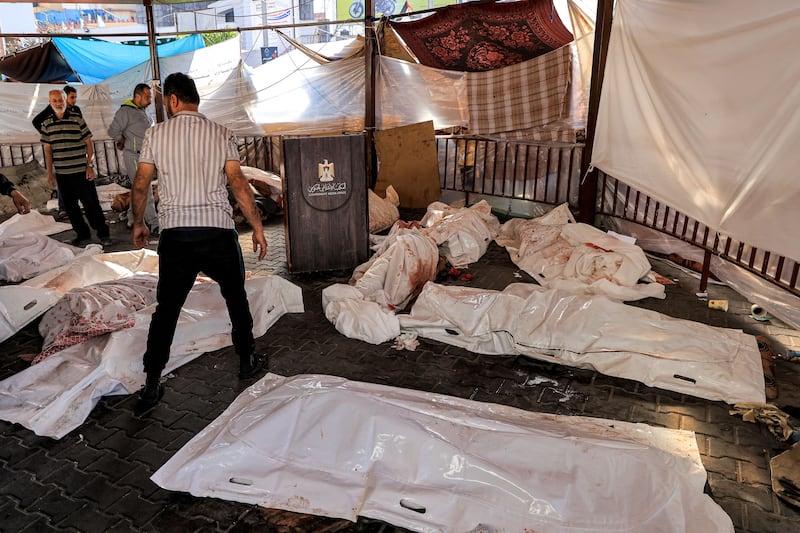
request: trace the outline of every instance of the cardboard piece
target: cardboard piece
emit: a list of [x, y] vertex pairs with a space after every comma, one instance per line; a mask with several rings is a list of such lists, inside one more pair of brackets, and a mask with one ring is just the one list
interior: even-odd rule
[[375, 193], [383, 197], [388, 186], [392, 185], [398, 193], [401, 208], [425, 208], [431, 203], [440, 199], [440, 183], [436, 143], [433, 122], [429, 121], [375, 132], [375, 142], [378, 160], [378, 172]]

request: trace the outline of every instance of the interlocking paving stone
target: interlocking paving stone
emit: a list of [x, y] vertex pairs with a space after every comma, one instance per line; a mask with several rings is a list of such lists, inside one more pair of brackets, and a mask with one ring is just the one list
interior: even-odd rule
[[138, 463], [133, 463], [134, 469], [126, 475], [120, 477], [116, 480], [119, 485], [131, 488], [141, 496], [149, 501], [153, 501], [152, 495], [156, 493], [167, 493], [149, 479], [155, 471], [149, 466]]
[[[773, 496], [770, 489], [762, 485], [745, 485], [739, 482], [721, 476], [713, 472], [709, 472], [708, 479], [709, 485], [714, 496], [740, 499], [763, 510], [768, 512], [773, 510]], [[746, 486], [746, 491], [741, 489]]]
[[61, 491], [54, 489], [55, 492], [49, 492], [43, 496], [29, 507], [29, 511], [43, 515], [46, 519], [48, 525], [54, 526], [79, 509], [87, 504], [75, 500], [64, 495]]
[[742, 531], [750, 531], [750, 529], [745, 528], [744, 524], [746, 511], [745, 506], [745, 502], [737, 499], [732, 499], [714, 496], [714, 499], [730, 517], [737, 532]]
[[0, 508], [0, 522], [4, 531], [14, 532], [26, 530], [33, 531], [46, 529], [46, 519], [38, 514], [17, 508], [13, 501], [9, 501]]
[[107, 479], [104, 475], [96, 474], [92, 478], [83, 488], [76, 493], [76, 497], [85, 499], [95, 503], [100, 509], [104, 510], [122, 497], [131, 490], [126, 487], [120, 487], [111, 483], [119, 477], [114, 475], [111, 480]]
[[766, 465], [766, 460], [762, 465], [756, 462], [746, 461], [739, 461], [740, 482], [750, 484], [760, 484], [770, 488], [771, 486], [771, 479], [769, 474], [769, 470]]
[[85, 470], [90, 473], [95, 472], [104, 476], [108, 479], [116, 480], [124, 476], [134, 470], [135, 465], [130, 462], [119, 457], [114, 453], [104, 453], [100, 458], [86, 467]]
[[128, 457], [132, 460], [137, 461], [142, 463], [153, 469], [153, 473], [170, 458], [172, 454], [167, 451], [157, 447], [150, 442], [146, 442], [143, 446], [140, 447]]
[[142, 528], [158, 514], [161, 510], [161, 505], [143, 499], [140, 495], [135, 492], [129, 492], [121, 498], [110, 505], [105, 511], [113, 515], [120, 515], [126, 517], [133, 525], [137, 529]]
[[[240, 235], [247, 270], [256, 276], [272, 271], [302, 287], [306, 313], [283, 316], [256, 344], [270, 355], [270, 370], [285, 375], [318, 372], [513, 406], [532, 411], [590, 416], [694, 430], [713, 497], [732, 518], [737, 531], [768, 532], [800, 530], [800, 512], [779, 500], [771, 492], [767, 459], [788, 448], [788, 444], [777, 441], [762, 425], [749, 423], [728, 413], [730, 406], [607, 376], [585, 369], [576, 369], [518, 356], [485, 356], [424, 338], [415, 352], [393, 350], [389, 343], [376, 346], [342, 337], [324, 317], [320, 291], [331, 283], [348, 283], [349, 272], [290, 273], [286, 265], [284, 229], [280, 223], [265, 226], [269, 247], [267, 261], [257, 262], [248, 248], [250, 237], [245, 228]], [[172, 493], [159, 488], [148, 478], [178, 449], [217, 416], [254, 380], [241, 381], [237, 379], [238, 360], [231, 347], [200, 357], [168, 376], [164, 400], [153, 409], [138, 409], [135, 394], [102, 398], [85, 423], [60, 441], [39, 437], [19, 425], [0, 423], [0, 529], [42, 531], [52, 528], [73, 531], [340, 531], [393, 533], [405, 530], [362, 517], [355, 523]], [[667, 277], [681, 279], [680, 285], [668, 286], [666, 300], [648, 299], [630, 304], [680, 317], [740, 328], [752, 334], [767, 332], [800, 346], [800, 335], [778, 323], [763, 325], [745, 316], [750, 304], [726, 287], [713, 287], [714, 295], [730, 300], [729, 314], [710, 310], [694, 296], [699, 281], [665, 263], [653, 260], [654, 268]], [[468, 270], [476, 277], [469, 285], [501, 289], [508, 283], [531, 280], [510, 262], [505, 251], [492, 244], [483, 260]], [[0, 345], [0, 379], [26, 368], [18, 354], [38, 352], [42, 343], [34, 322]], [[800, 365], [779, 361], [775, 367], [781, 392], [776, 406], [800, 406]], [[113, 250], [130, 249], [120, 241]]]
[[17, 502], [21, 508], [29, 507], [43, 495], [54, 489], [54, 485], [41, 483], [35, 479], [33, 475], [25, 472], [14, 472], [12, 482], [0, 487], [0, 494], [4, 497], [10, 497]]
[[124, 517], [118, 516], [111, 516], [103, 513], [94, 505], [90, 503], [70, 514], [57, 524], [59, 528], [73, 528], [83, 533], [104, 533], [119, 525], [121, 522], [126, 523], [129, 532], [131, 529], [131, 525]]

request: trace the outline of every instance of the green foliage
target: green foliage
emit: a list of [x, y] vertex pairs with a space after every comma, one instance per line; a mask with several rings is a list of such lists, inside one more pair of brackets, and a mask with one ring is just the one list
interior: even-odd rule
[[226, 31], [228, 32], [205, 33], [201, 34], [204, 42], [205, 46], [211, 46], [230, 39], [236, 37], [237, 32], [233, 31]]

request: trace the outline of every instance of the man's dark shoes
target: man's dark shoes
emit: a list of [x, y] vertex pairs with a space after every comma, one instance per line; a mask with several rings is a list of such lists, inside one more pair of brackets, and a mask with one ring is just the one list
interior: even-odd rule
[[113, 240], [109, 237], [111, 236], [101, 237], [101, 244], [103, 247], [107, 247], [113, 245]]
[[239, 379], [248, 379], [254, 376], [267, 365], [267, 354], [253, 353], [247, 359], [240, 362], [240, 366]]
[[139, 393], [139, 403], [144, 406], [148, 407], [156, 405], [164, 395], [164, 388], [159, 379], [157, 378], [148, 378], [144, 386]]
[[89, 237], [76, 237], [70, 241], [70, 245], [77, 247], [84, 247], [92, 241]]

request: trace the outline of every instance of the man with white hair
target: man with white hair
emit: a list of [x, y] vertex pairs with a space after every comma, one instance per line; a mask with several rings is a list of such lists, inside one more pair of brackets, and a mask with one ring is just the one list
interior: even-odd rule
[[[95, 184], [94, 154], [91, 133], [83, 118], [67, 109], [66, 99], [63, 91], [56, 89], [49, 92], [49, 101], [54, 113], [42, 122], [41, 129], [41, 141], [44, 147], [48, 181], [52, 188], [58, 186], [59, 194], [63, 196], [65, 209], [76, 235], [71, 244], [81, 247], [88, 243], [91, 238], [89, 224], [95, 231], [103, 246], [111, 246], [110, 232], [100, 205]], [[79, 203], [83, 205], [89, 225], [84, 220]]]

